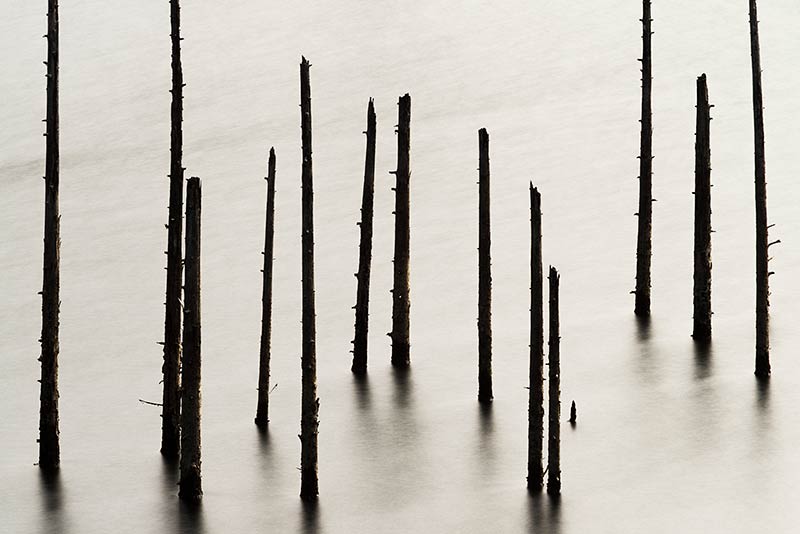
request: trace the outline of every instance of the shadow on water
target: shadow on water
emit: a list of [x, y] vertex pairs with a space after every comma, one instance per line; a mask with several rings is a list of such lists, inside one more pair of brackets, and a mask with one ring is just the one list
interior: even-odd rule
[[638, 342], [647, 342], [650, 340], [652, 333], [652, 320], [650, 316], [635, 316], [636, 322], [636, 334]]
[[270, 431], [268, 426], [266, 427], [256, 426], [256, 432], [258, 439], [258, 453], [264, 467], [268, 469], [274, 466], [275, 446], [271, 439]]
[[161, 471], [162, 487], [165, 493], [172, 496], [177, 496], [178, 487], [177, 485], [179, 478], [179, 463], [177, 459], [169, 459], [162, 456], [162, 467]]
[[300, 520], [301, 532], [305, 534], [318, 534], [322, 531], [320, 527], [320, 506], [318, 502], [301, 502], [301, 515]]
[[711, 341], [693, 341], [694, 365], [694, 378], [697, 380], [703, 380], [710, 377], [713, 369], [712, 362], [713, 349]]
[[357, 407], [359, 412], [364, 413], [370, 411], [372, 406], [372, 402], [371, 393], [369, 385], [369, 379], [367, 375], [353, 375], [354, 388], [353, 389]]
[[182, 501], [178, 501], [178, 520], [179, 532], [187, 534], [206, 534], [202, 503], [186, 503]]
[[495, 470], [496, 451], [494, 434], [495, 432], [495, 425], [493, 407], [492, 403], [479, 403], [479, 438], [477, 455], [476, 456], [479, 460], [480, 469], [482, 476], [490, 476]]
[[392, 373], [394, 385], [393, 400], [394, 406], [399, 409], [406, 409], [414, 406], [412, 397], [413, 389], [413, 382], [411, 378], [411, 368], [394, 367]]
[[40, 470], [40, 493], [42, 500], [42, 515], [43, 525], [39, 532], [50, 533], [61, 533], [69, 531], [65, 520], [64, 503], [64, 491], [62, 487], [60, 473], [59, 471], [51, 472]]
[[759, 413], [766, 416], [770, 414], [770, 379], [756, 378], [756, 407]]
[[553, 497], [543, 494], [530, 495], [527, 499], [527, 510], [528, 514], [527, 527], [527, 531], [531, 533], [542, 534], [560, 534], [562, 531], [561, 507], [562, 505], [560, 496]]

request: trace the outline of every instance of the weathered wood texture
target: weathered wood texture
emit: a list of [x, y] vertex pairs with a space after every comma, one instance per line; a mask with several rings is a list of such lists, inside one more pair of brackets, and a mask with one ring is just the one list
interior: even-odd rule
[[257, 412], [254, 423], [261, 427], [266, 427], [269, 421], [270, 366], [271, 350], [272, 285], [274, 237], [274, 212], [275, 190], [276, 160], [274, 148], [270, 148], [268, 163], [266, 213], [265, 220], [265, 239], [263, 255], [262, 310], [262, 323], [260, 345]]
[[183, 117], [183, 77], [181, 60], [180, 13], [180, 0], [170, 0], [172, 60], [171, 65], [172, 72], [171, 105], [170, 173], [169, 178], [170, 186], [168, 216], [167, 272], [166, 285], [163, 374], [162, 430], [161, 453], [167, 458], [177, 458], [180, 451], [180, 378], [181, 356], [181, 319], [182, 241], [184, 169], [182, 165], [183, 139], [182, 125]]
[[560, 339], [559, 324], [559, 283], [560, 277], [556, 269], [551, 265], [549, 275], [549, 391], [548, 454], [548, 474], [547, 493], [553, 495], [561, 494], [560, 444]]
[[651, 268], [652, 246], [652, 130], [652, 66], [651, 43], [652, 32], [651, 27], [651, 0], [643, 0], [643, 16], [642, 20], [643, 30], [642, 83], [642, 98], [641, 121], [639, 193], [637, 255], [635, 302], [635, 315], [640, 316], [649, 316], [651, 309]]
[[761, 66], [757, 6], [756, 0], [749, 0], [749, 8], [752, 72], [755, 156], [756, 268], [756, 341], [755, 374], [762, 379], [771, 375], [769, 334], [769, 247], [767, 201], [764, 123]]
[[201, 183], [199, 178], [193, 177], [188, 180], [186, 204], [185, 269], [183, 323], [182, 403], [181, 416], [181, 441], [179, 498], [186, 501], [198, 501], [202, 496], [201, 471], [201, 271]]
[[530, 341], [529, 380], [528, 460], [527, 477], [527, 486], [531, 491], [540, 492], [544, 484], [543, 457], [544, 423], [543, 388], [544, 357], [543, 348], [544, 339], [543, 326], [543, 282], [541, 197], [539, 191], [530, 183], [531, 223], [531, 257], [530, 261], [531, 275]]
[[317, 396], [316, 373], [314, 255], [312, 133], [310, 70], [310, 64], [303, 56], [300, 69], [301, 89], [302, 169], [302, 351], [301, 359], [302, 371], [301, 432], [301, 499], [312, 502], [318, 498], [318, 452], [319, 400]]
[[376, 149], [376, 118], [373, 99], [369, 99], [367, 112], [366, 149], [360, 226], [359, 262], [357, 275], [357, 294], [355, 308], [355, 334], [353, 342], [353, 358], [351, 371], [359, 376], [367, 373], [368, 352], [369, 295], [371, 271], [373, 228], [374, 202], [375, 161]]
[[704, 74], [697, 78], [697, 107], [695, 157], [695, 199], [694, 244], [693, 325], [693, 339], [704, 342], [710, 341], [712, 330], [711, 279], [712, 270], [711, 251], [711, 163], [710, 136], [710, 108], [706, 75]]
[[59, 343], [60, 275], [60, 218], [59, 195], [60, 167], [59, 124], [59, 21], [57, 0], [48, 0], [47, 58], [46, 111], [45, 201], [43, 267], [42, 306], [40, 405], [39, 434], [39, 467], [46, 471], [56, 471], [60, 465], [58, 367]]
[[479, 146], [479, 204], [478, 289], [478, 349], [479, 354], [478, 377], [479, 390], [478, 395], [479, 402], [484, 403], [491, 402], [493, 398], [492, 379], [492, 346], [491, 303], [492, 281], [491, 273], [490, 180], [489, 135], [485, 128], [478, 131]]
[[399, 106], [397, 134], [398, 147], [395, 194], [396, 194], [395, 215], [394, 268], [392, 331], [390, 335], [392, 342], [392, 365], [398, 367], [408, 367], [410, 363], [410, 174], [410, 142], [411, 98], [407, 93], [399, 99]]

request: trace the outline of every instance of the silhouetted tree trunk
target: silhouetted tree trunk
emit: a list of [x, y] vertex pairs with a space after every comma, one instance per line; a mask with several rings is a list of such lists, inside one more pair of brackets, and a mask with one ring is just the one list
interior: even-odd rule
[[640, 316], [649, 316], [651, 308], [651, 267], [652, 245], [652, 117], [651, 97], [652, 93], [651, 20], [651, 0], [643, 0], [643, 19], [642, 96], [639, 196], [636, 285], [635, 296], [635, 315]]
[[355, 332], [353, 353], [352, 372], [358, 375], [364, 375], [367, 371], [368, 349], [369, 294], [371, 270], [374, 200], [375, 157], [376, 151], [376, 118], [373, 99], [370, 98], [367, 112], [366, 151], [360, 227], [359, 263], [357, 277], [357, 296], [355, 308]]
[[543, 344], [543, 286], [541, 199], [539, 191], [530, 183], [531, 218], [531, 264], [530, 353], [529, 376], [529, 411], [528, 434], [528, 468], [527, 485], [530, 491], [541, 492], [543, 485], [543, 441], [544, 437], [543, 376], [544, 365]]
[[60, 464], [58, 372], [60, 287], [60, 230], [59, 185], [60, 175], [59, 133], [59, 21], [57, 0], [49, 0], [48, 6], [47, 59], [46, 149], [45, 176], [45, 205], [42, 300], [41, 369], [39, 436], [39, 465], [42, 470], [51, 471], [58, 469]]
[[258, 402], [255, 423], [261, 427], [266, 427], [269, 421], [270, 356], [271, 352], [272, 283], [274, 232], [275, 163], [275, 148], [271, 148], [269, 153], [267, 183], [267, 193], [263, 274], [262, 299], [262, 325], [260, 345], [260, 358], [258, 388]]
[[756, 0], [750, 0], [749, 5], [752, 70], [755, 153], [755, 195], [756, 217], [756, 351], [755, 374], [762, 379], [768, 377], [771, 372], [769, 353], [769, 261], [768, 250], [769, 246], [767, 206], [765, 148], [763, 106], [760, 51]]
[[548, 445], [548, 476], [547, 493], [553, 495], [561, 494], [560, 447], [560, 344], [559, 321], [559, 275], [556, 269], [551, 266], [549, 276], [549, 289], [550, 293], [549, 308], [549, 417], [548, 430], [549, 434]]
[[697, 81], [697, 113], [695, 155], [695, 217], [694, 240], [694, 288], [693, 293], [694, 315], [693, 338], [698, 341], [710, 341], [712, 328], [711, 285], [711, 183], [710, 119], [710, 109], [706, 75], [702, 74]]
[[201, 471], [201, 282], [201, 183], [199, 178], [193, 177], [188, 180], [186, 211], [186, 228], [185, 289], [183, 341], [181, 434], [181, 442], [179, 496], [184, 501], [198, 501], [202, 495]]
[[183, 78], [181, 60], [180, 11], [179, 0], [170, 0], [172, 57], [171, 149], [169, 209], [167, 259], [167, 269], [163, 377], [162, 438], [161, 453], [168, 458], [177, 458], [180, 451], [180, 387], [181, 339], [182, 223], [184, 170], [182, 164]]
[[576, 423], [577, 419], [577, 413], [576, 404], [574, 400], [573, 400], [571, 404], [570, 411], [570, 415], [569, 422], [574, 425]]
[[319, 400], [317, 396], [315, 338], [316, 334], [315, 323], [314, 255], [312, 138], [311, 93], [310, 82], [309, 63], [303, 56], [301, 64], [301, 116], [302, 138], [302, 267], [302, 381], [301, 450], [301, 500], [312, 501], [318, 498], [318, 422]]
[[490, 218], [490, 175], [489, 152], [489, 136], [487, 130], [483, 128], [478, 131], [479, 143], [479, 268], [478, 331], [479, 359], [479, 385], [478, 400], [482, 403], [491, 402], [493, 398], [492, 379], [492, 339], [491, 316], [491, 241]]
[[396, 188], [394, 263], [393, 309], [393, 324], [390, 336], [392, 340], [392, 365], [398, 367], [406, 367], [410, 365], [410, 266], [409, 262], [410, 246], [410, 140], [411, 102], [410, 95], [406, 94], [399, 99], [399, 116], [397, 132], [398, 140], [398, 151], [396, 177]]

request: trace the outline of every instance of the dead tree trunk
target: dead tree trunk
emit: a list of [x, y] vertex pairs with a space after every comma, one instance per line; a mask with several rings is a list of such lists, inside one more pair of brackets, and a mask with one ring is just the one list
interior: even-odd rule
[[478, 338], [479, 352], [478, 381], [479, 385], [478, 400], [482, 403], [488, 403], [493, 400], [492, 379], [492, 339], [491, 316], [491, 241], [490, 218], [490, 175], [489, 152], [489, 136], [487, 131], [484, 127], [478, 131], [479, 145], [479, 244], [478, 319]]
[[313, 205], [312, 129], [310, 75], [309, 70], [310, 64], [303, 56], [301, 64], [301, 93], [302, 165], [302, 353], [301, 357], [302, 371], [301, 462], [301, 487], [300, 498], [306, 501], [315, 501], [318, 497], [318, 422], [319, 401], [317, 397], [315, 340], [316, 334], [315, 321], [314, 255]]
[[274, 148], [271, 148], [269, 153], [267, 183], [267, 193], [263, 272], [262, 301], [262, 325], [260, 345], [260, 359], [258, 389], [258, 402], [255, 423], [260, 427], [266, 427], [269, 421], [269, 399], [270, 377], [272, 299], [273, 248], [274, 242], [274, 209], [276, 160]]
[[46, 153], [45, 172], [45, 206], [42, 297], [41, 372], [39, 439], [39, 465], [42, 470], [51, 471], [58, 470], [60, 463], [58, 371], [60, 287], [60, 221], [59, 198], [60, 162], [59, 149], [59, 32], [58, 0], [49, 0], [48, 10], [47, 55]]
[[201, 471], [201, 282], [201, 183], [199, 178], [193, 177], [188, 180], [186, 211], [186, 234], [185, 283], [182, 380], [181, 441], [179, 496], [184, 501], [198, 501], [202, 495]]
[[702, 74], [697, 81], [697, 112], [695, 158], [695, 217], [694, 240], [694, 282], [693, 295], [694, 313], [693, 338], [701, 343], [711, 340], [712, 325], [711, 288], [711, 184], [710, 109], [706, 75]]
[[760, 378], [769, 377], [771, 370], [769, 354], [769, 262], [768, 249], [770, 245], [768, 231], [766, 177], [764, 123], [760, 51], [756, 0], [750, 0], [749, 5], [752, 69], [755, 153], [755, 195], [756, 217], [756, 351], [755, 374]]
[[181, 63], [180, 8], [179, 0], [170, 0], [171, 24], [172, 66], [171, 140], [170, 185], [168, 216], [167, 276], [166, 287], [163, 380], [162, 436], [161, 453], [167, 458], [177, 458], [180, 451], [180, 378], [181, 356], [181, 293], [182, 271], [182, 223], [184, 170], [182, 165], [183, 76]]
[[559, 321], [559, 281], [560, 277], [556, 269], [551, 266], [549, 276], [549, 289], [550, 293], [549, 308], [549, 417], [548, 430], [549, 434], [548, 443], [548, 476], [547, 493], [553, 495], [561, 494], [560, 447], [560, 344]]
[[651, 20], [651, 0], [643, 0], [643, 36], [642, 79], [642, 96], [639, 191], [637, 258], [635, 301], [635, 315], [640, 316], [649, 316], [651, 308], [651, 272], [652, 238], [652, 113], [651, 97], [652, 93]]
[[531, 218], [531, 285], [530, 340], [529, 389], [528, 456], [528, 470], [527, 483], [528, 489], [534, 492], [541, 492], [543, 485], [543, 441], [544, 437], [543, 376], [544, 363], [543, 346], [543, 283], [542, 250], [541, 202], [540, 192], [530, 183]]
[[392, 342], [392, 365], [396, 367], [409, 367], [410, 361], [410, 234], [410, 144], [411, 98], [406, 94], [399, 99], [399, 118], [397, 130], [398, 142], [398, 149], [396, 177], [395, 231], [394, 254], [393, 315], [392, 331], [390, 335]]
[[360, 231], [359, 262], [357, 277], [357, 295], [355, 309], [355, 336], [353, 342], [353, 359], [351, 371], [359, 376], [367, 373], [368, 348], [369, 294], [371, 270], [374, 200], [375, 157], [376, 151], [376, 118], [373, 99], [370, 98], [367, 111], [366, 150], [361, 212]]

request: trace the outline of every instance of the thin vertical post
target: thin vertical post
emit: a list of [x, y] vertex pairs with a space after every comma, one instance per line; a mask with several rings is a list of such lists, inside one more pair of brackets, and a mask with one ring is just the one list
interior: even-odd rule
[[180, 499], [191, 502], [199, 500], [202, 495], [201, 470], [201, 271], [201, 183], [199, 178], [191, 177], [187, 186], [185, 253], [185, 287], [184, 310], [182, 382], [181, 441], [179, 495]]
[[302, 162], [302, 350], [301, 361], [302, 369], [301, 460], [301, 499], [312, 502], [318, 498], [318, 425], [319, 400], [317, 396], [315, 339], [316, 335], [315, 319], [314, 251], [313, 196], [312, 133], [310, 63], [303, 57], [301, 63], [301, 100]]
[[531, 224], [531, 258], [530, 262], [531, 276], [530, 341], [529, 386], [528, 458], [527, 486], [531, 492], [541, 492], [544, 483], [543, 458], [544, 418], [544, 402], [543, 382], [544, 360], [543, 345], [544, 341], [543, 324], [543, 285], [541, 198], [539, 191], [530, 183]]
[[368, 347], [369, 298], [371, 270], [374, 203], [374, 190], [376, 143], [376, 117], [373, 98], [369, 99], [367, 112], [366, 149], [360, 226], [359, 264], [357, 276], [357, 293], [355, 309], [355, 336], [353, 342], [353, 360], [351, 370], [354, 374], [363, 375], [367, 373]]
[[262, 309], [262, 326], [261, 330], [259, 368], [257, 412], [255, 422], [259, 427], [266, 427], [269, 421], [269, 404], [271, 341], [272, 291], [273, 257], [274, 243], [274, 212], [276, 161], [274, 148], [270, 148], [268, 163], [266, 212], [265, 233], [265, 240], [263, 256]]
[[397, 130], [398, 148], [396, 178], [395, 231], [394, 254], [393, 319], [392, 331], [390, 335], [392, 342], [392, 365], [396, 367], [408, 367], [410, 363], [410, 220], [410, 141], [411, 97], [406, 94], [398, 99], [399, 117]]
[[652, 246], [652, 156], [652, 53], [651, 41], [652, 35], [651, 0], [643, 0], [643, 16], [642, 21], [643, 31], [642, 84], [642, 96], [639, 189], [636, 285], [635, 294], [635, 315], [640, 316], [649, 316], [651, 312], [651, 268]]
[[548, 474], [547, 493], [551, 495], [559, 495], [561, 490], [560, 441], [560, 346], [559, 319], [559, 283], [560, 277], [556, 269], [551, 266], [549, 276], [549, 289], [550, 293], [549, 308], [549, 417], [548, 430], [549, 434], [548, 443]]
[[161, 452], [166, 458], [177, 459], [180, 451], [180, 410], [181, 326], [182, 239], [184, 170], [182, 165], [183, 139], [182, 123], [183, 119], [183, 77], [181, 59], [180, 14], [180, 0], [170, 0], [171, 35], [172, 57], [171, 63], [172, 75], [171, 101], [170, 170], [169, 180], [170, 186], [168, 216], [167, 274], [166, 283], [165, 315], [163, 377], [162, 430]]
[[482, 403], [489, 403], [493, 400], [492, 377], [492, 338], [491, 315], [491, 291], [492, 287], [491, 270], [490, 188], [489, 137], [487, 130], [483, 128], [478, 131], [479, 145], [479, 233], [478, 262], [479, 266], [478, 295], [478, 346], [479, 352], [478, 381], [479, 385], [478, 400]]
[[752, 71], [755, 159], [756, 263], [756, 342], [755, 375], [760, 378], [768, 378], [771, 373], [769, 335], [769, 254], [768, 250], [770, 245], [768, 231], [766, 176], [764, 122], [761, 66], [757, 8], [756, 0], [749, 0], [749, 7]]
[[39, 438], [39, 466], [43, 471], [56, 471], [60, 465], [58, 365], [59, 347], [60, 271], [60, 218], [59, 195], [60, 169], [59, 122], [59, 21], [57, 0], [48, 0], [47, 60], [46, 109], [45, 204], [42, 303], [41, 364]]
[[710, 341], [712, 332], [711, 279], [712, 264], [711, 258], [711, 168], [710, 131], [710, 108], [706, 75], [702, 74], [697, 80], [697, 111], [695, 157], [695, 216], [694, 243], [693, 332], [692, 336], [696, 341], [705, 342]]

